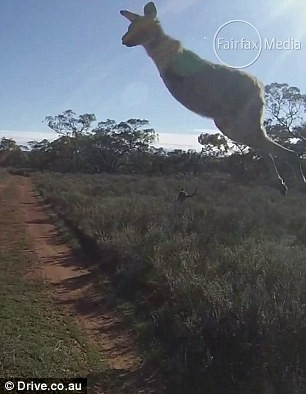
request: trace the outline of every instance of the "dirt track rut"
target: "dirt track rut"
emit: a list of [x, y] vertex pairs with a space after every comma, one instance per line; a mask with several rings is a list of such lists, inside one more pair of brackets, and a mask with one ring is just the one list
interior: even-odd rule
[[41, 263], [37, 269], [29, 274], [48, 280], [52, 285], [52, 294], [56, 302], [61, 304], [69, 315], [73, 316], [82, 329], [94, 343], [98, 345], [111, 369], [129, 373], [140, 367], [142, 361], [137, 352], [133, 333], [125, 327], [119, 313], [106, 304], [102, 292], [97, 290], [94, 286], [93, 274], [86, 267], [86, 262], [80, 262], [74, 257], [70, 248], [59, 239], [58, 232], [51, 220], [39, 201], [37, 193], [33, 189], [31, 181], [26, 178], [18, 178], [17, 188], [18, 192], [18, 206], [33, 245], [33, 249]]

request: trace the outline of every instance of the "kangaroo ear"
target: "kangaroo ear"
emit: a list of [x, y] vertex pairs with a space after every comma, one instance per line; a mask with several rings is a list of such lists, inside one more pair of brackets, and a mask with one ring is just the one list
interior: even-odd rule
[[121, 10], [120, 13], [122, 15], [125, 17], [131, 22], [135, 21], [139, 16], [139, 15], [133, 13], [125, 10]]
[[144, 8], [144, 15], [153, 19], [155, 19], [157, 15], [157, 11], [154, 3], [153, 2], [149, 2]]

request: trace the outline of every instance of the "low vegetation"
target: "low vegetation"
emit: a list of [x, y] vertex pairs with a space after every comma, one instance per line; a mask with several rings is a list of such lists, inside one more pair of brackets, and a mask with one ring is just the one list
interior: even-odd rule
[[[180, 179], [169, 177], [151, 177], [120, 175], [80, 175], [43, 174], [35, 176], [35, 183], [41, 195], [78, 236], [82, 245], [98, 257], [102, 275], [107, 275], [127, 314], [136, 316], [135, 327], [146, 349], [150, 349], [147, 357], [161, 365], [172, 392], [191, 392], [224, 393], [256, 393], [271, 392], [296, 394], [305, 392], [306, 351], [305, 340], [306, 318], [305, 310], [306, 298], [306, 227], [306, 203], [303, 195], [293, 191], [285, 199], [268, 187], [235, 183], [225, 175], [207, 175], [200, 178]], [[178, 190], [184, 184], [190, 192], [198, 185], [198, 195], [182, 204], [175, 203]], [[271, 386], [276, 391], [267, 391]]]

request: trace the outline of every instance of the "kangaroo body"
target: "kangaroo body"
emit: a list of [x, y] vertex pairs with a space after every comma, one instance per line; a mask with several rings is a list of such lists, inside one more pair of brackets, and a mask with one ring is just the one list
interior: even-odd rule
[[182, 53], [178, 54], [164, 71], [161, 71], [160, 75], [171, 94], [185, 107], [198, 114], [212, 119], [219, 118], [235, 118], [238, 122], [243, 108], [252, 108], [259, 110], [263, 107], [264, 101], [261, 84], [254, 78], [250, 78], [248, 74], [235, 70], [230, 69], [224, 66], [205, 61], [198, 57], [190, 51], [184, 49]]
[[184, 106], [198, 115], [213, 119], [217, 127], [224, 135], [237, 142], [248, 146], [260, 152], [265, 161], [272, 176], [277, 179], [277, 184], [282, 194], [287, 194], [287, 187], [277, 170], [273, 159], [273, 155], [285, 162], [291, 167], [295, 176], [305, 185], [306, 181], [297, 156], [294, 151], [288, 149], [272, 141], [267, 135], [263, 123], [265, 103], [264, 92], [264, 85], [256, 78], [245, 72], [222, 65], [213, 63], [203, 59], [191, 51], [184, 48], [180, 42], [165, 34], [157, 18], [157, 13], [154, 3], [150, 2], [144, 8], [144, 17], [127, 11], [120, 11], [131, 22], [128, 31], [122, 38], [122, 43], [129, 47], [139, 45], [143, 46], [158, 68], [161, 77], [165, 85], [174, 98]]

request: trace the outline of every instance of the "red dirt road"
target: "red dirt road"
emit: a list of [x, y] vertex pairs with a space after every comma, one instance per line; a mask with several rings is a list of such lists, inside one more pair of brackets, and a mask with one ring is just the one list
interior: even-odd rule
[[86, 262], [81, 262], [73, 257], [71, 249], [59, 239], [58, 232], [39, 201], [37, 193], [33, 189], [30, 179], [26, 178], [16, 177], [18, 194], [18, 205], [33, 246], [33, 250], [38, 257], [40, 264], [36, 271], [29, 274], [48, 280], [53, 285], [52, 289], [54, 300], [62, 305], [66, 313], [72, 316], [91, 340], [98, 345], [106, 361], [111, 369], [121, 371], [128, 374], [141, 367], [142, 361], [137, 352], [133, 333], [125, 327], [118, 311], [106, 305], [101, 288], [99, 292], [94, 286], [93, 273], [86, 268]]

